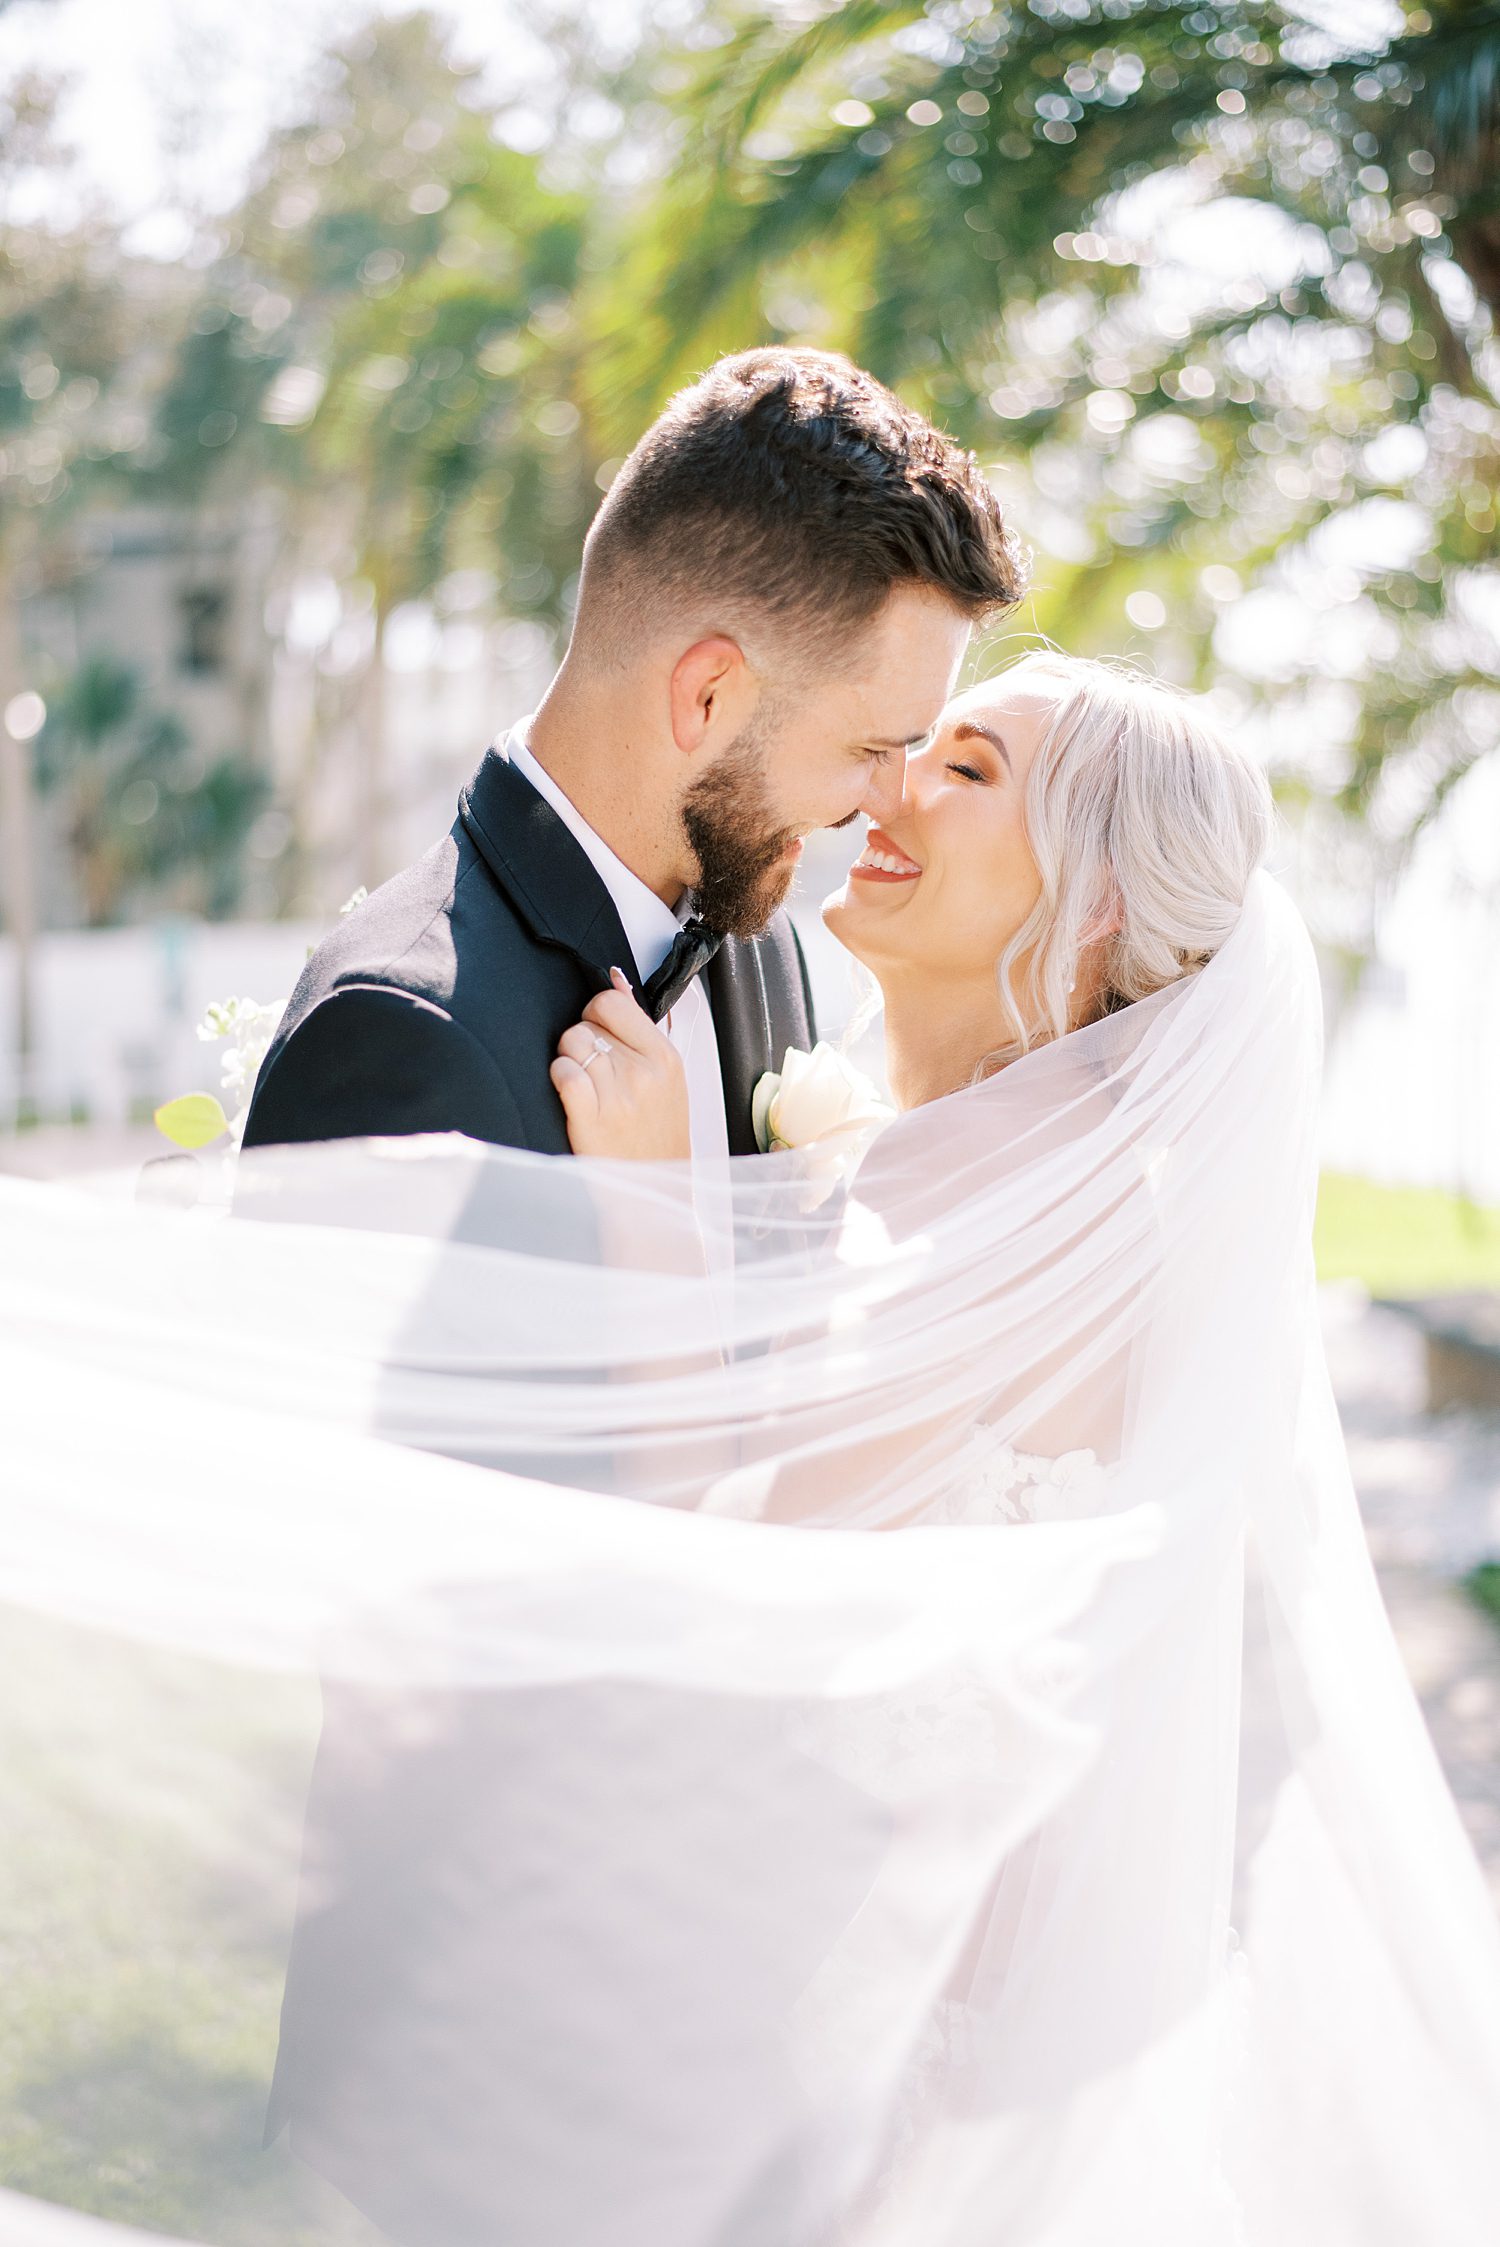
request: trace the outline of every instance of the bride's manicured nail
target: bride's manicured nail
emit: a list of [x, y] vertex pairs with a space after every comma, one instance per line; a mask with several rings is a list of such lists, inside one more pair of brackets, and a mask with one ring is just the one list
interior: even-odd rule
[[618, 966], [612, 966], [610, 970], [611, 978], [616, 988], [628, 991], [631, 987], [628, 978]]

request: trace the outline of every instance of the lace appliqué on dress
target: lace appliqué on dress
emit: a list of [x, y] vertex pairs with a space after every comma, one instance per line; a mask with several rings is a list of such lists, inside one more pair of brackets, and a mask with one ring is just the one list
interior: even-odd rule
[[1107, 1477], [1093, 1450], [1077, 1449], [1052, 1458], [1021, 1451], [997, 1441], [988, 1427], [976, 1427], [953, 1466], [951, 1483], [918, 1518], [923, 1523], [965, 1526], [1079, 1518], [1097, 1511]]

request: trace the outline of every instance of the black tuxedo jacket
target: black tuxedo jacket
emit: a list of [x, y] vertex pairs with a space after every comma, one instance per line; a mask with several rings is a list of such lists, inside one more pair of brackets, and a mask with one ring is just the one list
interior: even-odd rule
[[[630, 946], [607, 888], [574, 835], [499, 748], [492, 747], [460, 797], [457, 819], [447, 839], [376, 892], [317, 948], [306, 966], [261, 1070], [247, 1122], [244, 1145], [456, 1131], [481, 1140], [548, 1153], [569, 1152], [564, 1113], [548, 1076], [559, 1038], [620, 965], [640, 989]], [[805, 961], [784, 912], [753, 942], [726, 941], [704, 974], [719, 1047], [731, 1155], [755, 1153], [750, 1100], [760, 1074], [778, 1067], [787, 1045], [810, 1048], [816, 1034]]]

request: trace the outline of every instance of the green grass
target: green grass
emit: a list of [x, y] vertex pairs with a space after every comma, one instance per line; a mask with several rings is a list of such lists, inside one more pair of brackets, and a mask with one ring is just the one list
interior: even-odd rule
[[372, 2247], [379, 2235], [289, 2155], [285, 2137], [263, 2149], [266, 2096], [275, 2057], [285, 1956], [295, 1909], [303, 1795], [320, 1715], [315, 1685], [192, 1661], [0, 1608], [0, 1989], [0, 2179], [11, 2190], [153, 2230], [233, 2247]]
[[1479, 1608], [1496, 1624], [1500, 1626], [1500, 1562], [1486, 1561], [1473, 1568], [1462, 1580], [1463, 1588]]
[[1480, 1207], [1452, 1194], [1426, 1189], [1386, 1187], [1340, 1173], [1323, 1174], [1314, 1235], [1319, 1279], [1356, 1279], [1374, 1296], [1409, 1297], [1460, 1291], [1500, 1289], [1500, 1210]]

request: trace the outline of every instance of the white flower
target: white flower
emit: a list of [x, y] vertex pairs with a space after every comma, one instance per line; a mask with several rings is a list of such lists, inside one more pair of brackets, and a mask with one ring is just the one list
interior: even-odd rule
[[894, 1118], [894, 1110], [881, 1100], [873, 1083], [834, 1048], [820, 1041], [811, 1052], [787, 1048], [780, 1073], [765, 1073], [754, 1088], [752, 1114], [757, 1143], [764, 1153], [816, 1146], [858, 1152], [869, 1138]]
[[227, 1134], [236, 1149], [242, 1141], [256, 1080], [285, 1008], [285, 1000], [267, 1004], [243, 997], [211, 1002], [196, 1033], [201, 1042], [229, 1041], [221, 1058], [222, 1102], [212, 1094], [188, 1094], [167, 1102], [156, 1110], [154, 1120], [165, 1138], [189, 1152], [209, 1146]]
[[221, 1057], [221, 1082], [232, 1128], [242, 1129], [260, 1069], [285, 1009], [286, 1000], [264, 1003], [242, 997], [211, 1003], [202, 1022], [198, 1025], [197, 1036], [204, 1042], [228, 1041]]

